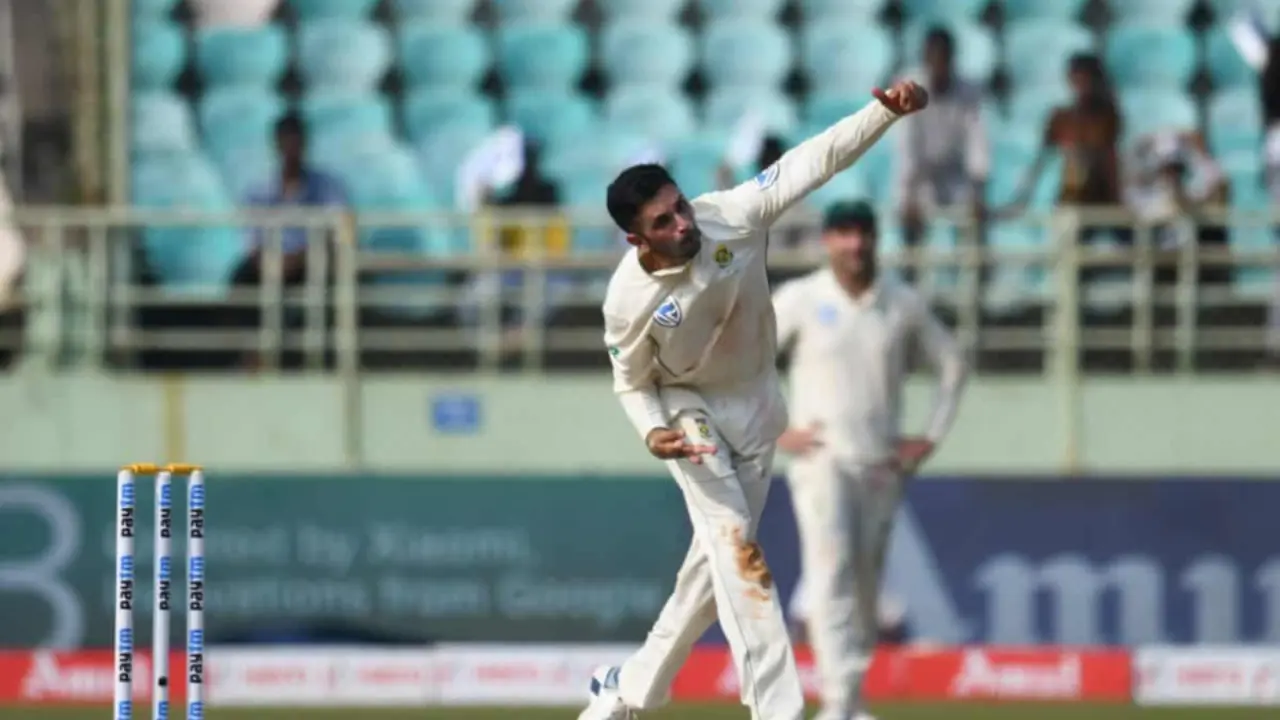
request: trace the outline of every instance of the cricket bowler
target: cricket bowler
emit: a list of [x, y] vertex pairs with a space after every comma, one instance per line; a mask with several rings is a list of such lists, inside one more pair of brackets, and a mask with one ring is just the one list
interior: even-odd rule
[[751, 181], [688, 201], [661, 165], [637, 165], [622, 172], [608, 188], [607, 209], [632, 246], [613, 273], [604, 302], [605, 340], [612, 361], [614, 386], [625, 412], [652, 454], [665, 462], [683, 492], [695, 536], [670, 596], [641, 649], [620, 667], [597, 669], [591, 681], [591, 700], [579, 720], [623, 720], [666, 703], [672, 681], [697, 639], [718, 619], [727, 638], [741, 685], [741, 698], [755, 720], [802, 720], [805, 703], [776, 591], [755, 534], [769, 486], [775, 442], [788, 423], [776, 367], [776, 327], [766, 269], [768, 229], [783, 212], [858, 159], [899, 117], [925, 108], [928, 94], [917, 83], [903, 82], [876, 92], [866, 107], [792, 149]]
[[[808, 633], [818, 671], [823, 708], [819, 720], [870, 720], [861, 703], [861, 687], [877, 638], [882, 569], [893, 519], [903, 493], [903, 483], [932, 452], [953, 423], [966, 375], [965, 363], [955, 342], [916, 290], [877, 271], [877, 220], [869, 204], [853, 202], [833, 205], [826, 213], [822, 238], [830, 259], [825, 267], [779, 287], [774, 298], [780, 348], [791, 346], [790, 388], [791, 426], [779, 439], [778, 448], [794, 456], [788, 475], [801, 541], [802, 568], [808, 607]], [[933, 367], [938, 379], [936, 398], [925, 434], [918, 438], [901, 435], [901, 402], [909, 352], [914, 342]]]

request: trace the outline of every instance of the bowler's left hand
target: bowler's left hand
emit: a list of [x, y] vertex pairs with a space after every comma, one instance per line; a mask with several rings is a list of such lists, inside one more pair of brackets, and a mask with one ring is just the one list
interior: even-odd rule
[[888, 89], [875, 88], [872, 92], [874, 97], [891, 111], [898, 115], [907, 115], [924, 109], [928, 105], [929, 97], [927, 90], [921, 84], [908, 80], [904, 80], [895, 83]]

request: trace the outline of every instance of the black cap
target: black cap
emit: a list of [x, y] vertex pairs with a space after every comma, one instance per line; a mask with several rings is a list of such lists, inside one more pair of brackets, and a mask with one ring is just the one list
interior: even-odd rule
[[859, 230], [871, 233], [875, 233], [877, 229], [877, 223], [875, 211], [870, 204], [864, 201], [841, 201], [829, 205], [824, 213], [823, 230]]

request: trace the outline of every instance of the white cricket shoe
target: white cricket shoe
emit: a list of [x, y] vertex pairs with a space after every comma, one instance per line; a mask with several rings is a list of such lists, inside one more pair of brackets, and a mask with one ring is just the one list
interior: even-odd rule
[[588, 705], [580, 714], [577, 720], [633, 720], [638, 717], [637, 713], [625, 705], [619, 694], [619, 681], [620, 667], [601, 666], [594, 671], [590, 683], [590, 700]]

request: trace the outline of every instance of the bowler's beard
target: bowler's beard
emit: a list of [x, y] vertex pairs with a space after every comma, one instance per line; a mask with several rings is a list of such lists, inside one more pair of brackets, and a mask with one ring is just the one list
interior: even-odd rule
[[669, 261], [681, 262], [689, 260], [698, 255], [702, 246], [702, 235], [699, 229], [691, 229], [686, 235], [679, 240], [667, 245], [661, 253]]
[[639, 258], [642, 266], [649, 272], [680, 266], [686, 263], [698, 255], [702, 247], [702, 237], [700, 231], [694, 230], [679, 241], [671, 243], [660, 249], [651, 243], [643, 243], [639, 249]]

